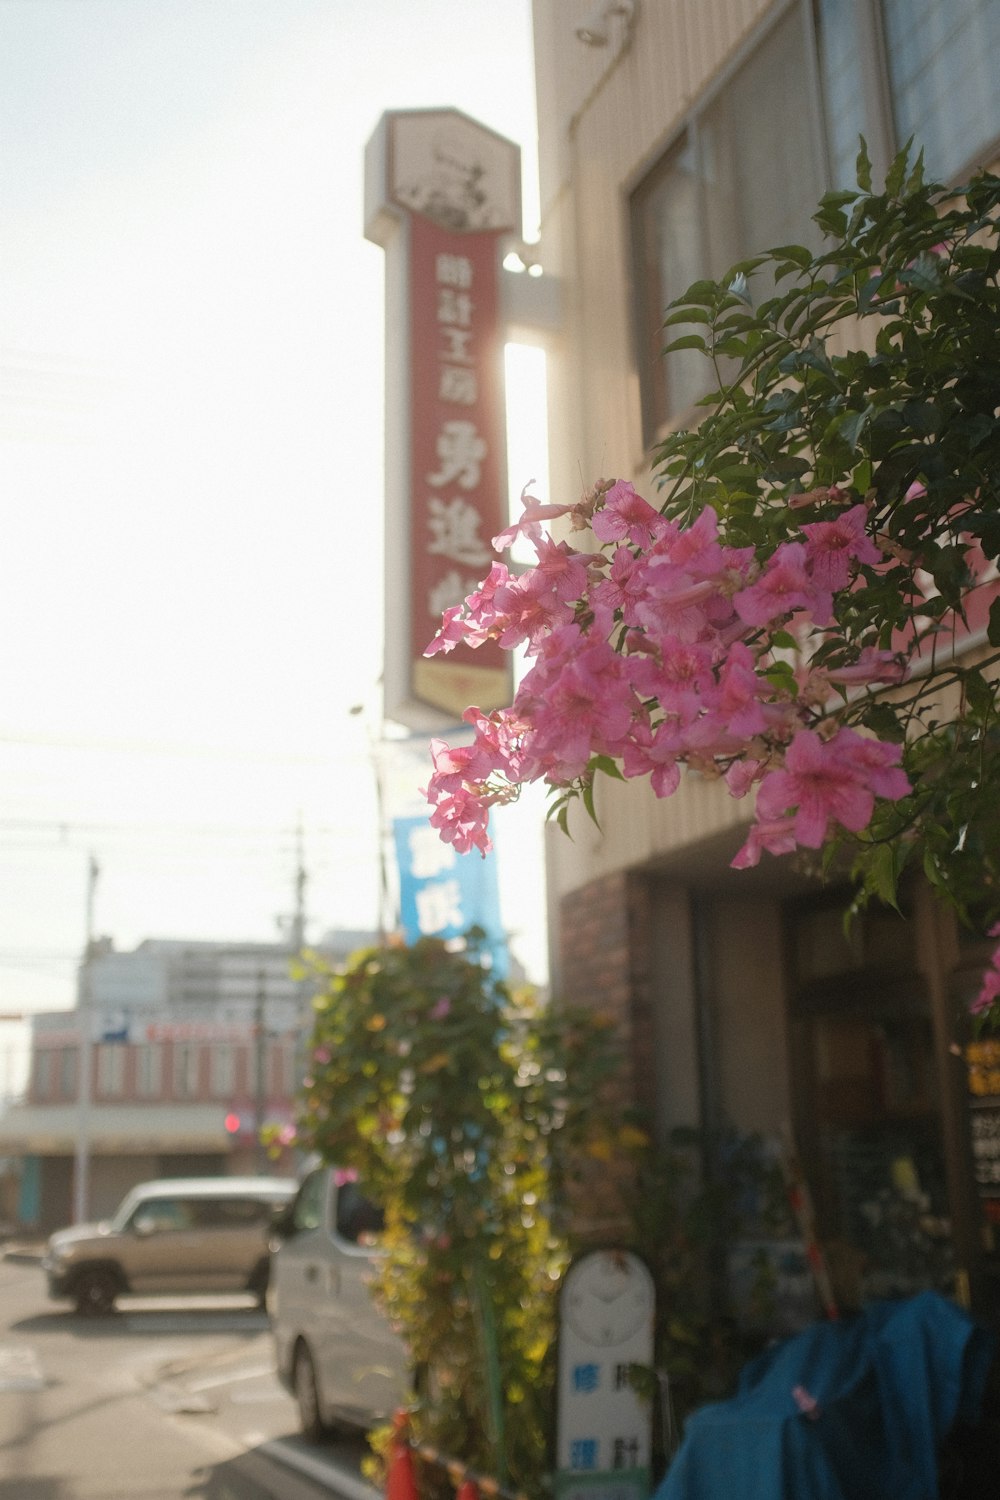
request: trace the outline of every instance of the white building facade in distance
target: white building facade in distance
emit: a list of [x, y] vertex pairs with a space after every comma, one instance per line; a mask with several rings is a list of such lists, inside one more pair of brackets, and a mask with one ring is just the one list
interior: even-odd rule
[[[261, 1145], [261, 1129], [291, 1125], [317, 981], [295, 977], [297, 950], [287, 945], [149, 939], [130, 952], [117, 952], [107, 940], [96, 943], [81, 970], [77, 1006], [73, 1011], [43, 1013], [33, 1018], [29, 1075], [25, 1097], [11, 1103], [0, 1117], [0, 1152], [18, 1171], [17, 1227], [46, 1231], [82, 1217], [97, 1219], [110, 1213], [133, 1184], [153, 1177], [295, 1171], [294, 1153], [288, 1149], [272, 1158]], [[334, 932], [312, 950], [326, 965], [337, 966], [374, 938], [365, 932]]]

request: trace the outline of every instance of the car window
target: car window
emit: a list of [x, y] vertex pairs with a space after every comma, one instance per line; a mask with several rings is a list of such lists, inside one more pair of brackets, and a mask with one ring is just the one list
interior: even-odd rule
[[182, 1200], [166, 1198], [158, 1198], [141, 1202], [136, 1206], [125, 1227], [131, 1229], [141, 1228], [146, 1233], [153, 1232], [157, 1233], [190, 1228], [192, 1223], [190, 1204]]
[[292, 1207], [291, 1220], [293, 1228], [300, 1232], [319, 1228], [322, 1221], [324, 1194], [327, 1173], [325, 1169], [317, 1169], [304, 1179], [298, 1191]]
[[268, 1224], [271, 1218], [271, 1206], [260, 1199], [220, 1197], [192, 1200], [191, 1204], [193, 1220], [199, 1228], [240, 1229]]
[[369, 1244], [385, 1228], [384, 1211], [368, 1197], [355, 1181], [347, 1181], [339, 1187], [337, 1196], [336, 1231], [340, 1237], [357, 1244]]

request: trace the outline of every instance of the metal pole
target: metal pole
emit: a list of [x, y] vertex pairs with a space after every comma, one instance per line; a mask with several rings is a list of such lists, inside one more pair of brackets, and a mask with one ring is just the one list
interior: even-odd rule
[[86, 905], [86, 941], [80, 970], [77, 1012], [78, 1048], [78, 1114], [74, 1169], [73, 1223], [78, 1224], [87, 1221], [89, 1201], [90, 1151], [93, 1053], [93, 1004], [91, 964], [94, 946], [94, 913], [96, 888], [100, 869], [92, 854], [89, 858]]
[[254, 1147], [254, 1157], [257, 1170], [262, 1172], [266, 1165], [266, 1154], [261, 1138], [266, 1106], [266, 1046], [267, 1036], [265, 1026], [266, 992], [265, 987], [265, 973], [262, 969], [258, 971], [254, 1023], [255, 1053]]

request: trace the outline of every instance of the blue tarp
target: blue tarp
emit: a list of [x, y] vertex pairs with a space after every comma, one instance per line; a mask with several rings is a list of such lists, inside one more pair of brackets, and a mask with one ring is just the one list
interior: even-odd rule
[[766, 1351], [743, 1370], [735, 1397], [703, 1408], [689, 1419], [683, 1441], [654, 1500], [890, 1500], [937, 1500], [937, 1458], [941, 1442], [956, 1424], [977, 1422], [996, 1340], [954, 1304], [929, 1291], [904, 1301], [874, 1303], [856, 1316], [834, 1323], [817, 1324]]

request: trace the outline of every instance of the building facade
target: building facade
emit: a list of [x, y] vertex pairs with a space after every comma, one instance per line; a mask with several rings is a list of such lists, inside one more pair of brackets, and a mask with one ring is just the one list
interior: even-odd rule
[[[305, 1066], [303, 1052], [317, 982], [292, 977], [296, 951], [286, 945], [147, 940], [132, 951], [118, 952], [106, 939], [97, 943], [81, 969], [77, 1009], [33, 1017], [30, 1066], [26, 1094], [0, 1114], [0, 1156], [18, 1164], [17, 1221], [22, 1227], [46, 1231], [81, 1217], [106, 1217], [135, 1182], [165, 1176], [295, 1171], [292, 1151], [269, 1157], [260, 1140], [261, 1129], [290, 1125]], [[324, 963], [335, 966], [373, 939], [369, 933], [336, 933], [314, 950]], [[83, 1213], [79, 1210], [81, 1173], [85, 1179]]]
[[[841, 922], [847, 893], [786, 858], [735, 873], [729, 864], [746, 835], [746, 810], [723, 786], [690, 775], [674, 797], [657, 801], [645, 784], [600, 779], [597, 827], [579, 812], [568, 840], [552, 825], [547, 846], [553, 993], [615, 1011], [630, 1048], [630, 1094], [665, 1143], [676, 1126], [762, 1137], [778, 1155], [801, 1160], [842, 1302], [933, 1285], [970, 1293], [980, 1307], [995, 1299], [1000, 1205], [1000, 1102], [969, 1044], [964, 1011], [990, 947], [961, 933], [918, 880], [906, 892], [903, 914], [872, 911], [848, 941]], [[649, 0], [594, 6], [587, 0], [534, 0], [544, 271], [561, 282], [564, 326], [548, 352], [553, 500], [573, 501], [581, 486], [605, 475], [628, 479], [652, 501], [651, 448], [672, 427], [689, 421], [706, 376], [690, 350], [662, 358], [664, 308], [696, 278], [719, 276], [736, 260], [780, 243], [815, 243], [811, 215], [824, 191], [851, 187], [859, 137], [865, 137], [877, 176], [910, 137], [924, 149], [929, 176], [956, 184], [976, 165], [995, 165], [1000, 145], [1000, 101], [989, 77], [1000, 34], [1000, 8], [988, 0]]]

